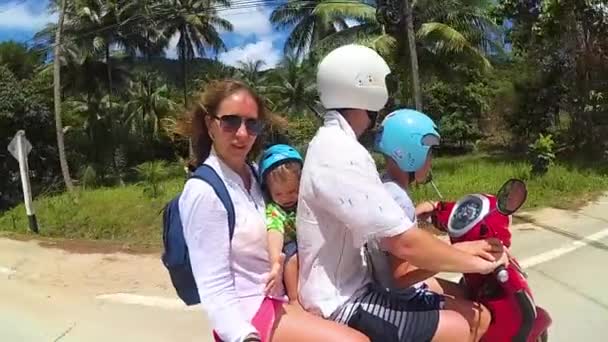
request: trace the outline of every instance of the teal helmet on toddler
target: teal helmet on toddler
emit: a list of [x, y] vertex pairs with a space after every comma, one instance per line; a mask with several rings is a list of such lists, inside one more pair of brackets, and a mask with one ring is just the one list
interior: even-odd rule
[[407, 109], [400, 109], [392, 112], [385, 117], [379, 128], [375, 141], [375, 149], [379, 152], [393, 159], [401, 170], [407, 172], [415, 172], [423, 167], [428, 155], [429, 150], [433, 146], [439, 145], [440, 137], [434, 122], [430, 117], [418, 111]]
[[303, 164], [303, 160], [299, 152], [292, 147], [288, 145], [284, 144], [277, 144], [271, 146], [264, 151], [260, 159], [259, 166], [260, 183], [263, 185], [265, 181], [265, 178], [269, 171], [278, 166], [284, 163], [291, 161], [296, 161]]

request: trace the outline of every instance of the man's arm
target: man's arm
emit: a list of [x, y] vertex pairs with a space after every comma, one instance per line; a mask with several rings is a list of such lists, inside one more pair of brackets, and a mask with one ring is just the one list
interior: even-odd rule
[[455, 248], [436, 238], [431, 234], [421, 229], [409, 229], [401, 234], [383, 239], [382, 243], [385, 249], [398, 258], [406, 260], [417, 267], [433, 272], [481, 273], [486, 274], [492, 272], [497, 266], [502, 264], [506, 261], [505, 256], [505, 252], [498, 262], [491, 262], [470, 254], [459, 249]]

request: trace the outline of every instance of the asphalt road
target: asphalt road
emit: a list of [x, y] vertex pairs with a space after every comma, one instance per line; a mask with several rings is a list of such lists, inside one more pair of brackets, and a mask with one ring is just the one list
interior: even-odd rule
[[[211, 341], [208, 325], [204, 314], [197, 307], [185, 309], [175, 297], [157, 256], [136, 256], [117, 254], [75, 254], [55, 249], [43, 248], [32, 242], [22, 242], [0, 239], [0, 340], [9, 342], [16, 341]], [[528, 271], [529, 279], [537, 304], [545, 308], [554, 320], [549, 332], [549, 341], [608, 341], [608, 272], [608, 196], [576, 212], [548, 209], [522, 215], [523, 219], [535, 222], [515, 225], [512, 251]]]

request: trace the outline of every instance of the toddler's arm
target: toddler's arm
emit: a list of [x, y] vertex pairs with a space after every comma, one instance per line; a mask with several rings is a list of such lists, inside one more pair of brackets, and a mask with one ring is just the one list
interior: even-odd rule
[[282, 252], [284, 241], [284, 226], [282, 222], [273, 211], [274, 209], [272, 205], [267, 206], [266, 214], [268, 254], [271, 269], [268, 278], [265, 290], [267, 294], [273, 291], [282, 280], [282, 267], [285, 256]]

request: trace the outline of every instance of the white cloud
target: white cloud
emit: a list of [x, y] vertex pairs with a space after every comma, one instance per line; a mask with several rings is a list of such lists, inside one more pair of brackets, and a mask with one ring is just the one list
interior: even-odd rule
[[246, 7], [237, 5], [235, 8], [223, 8], [219, 10], [219, 15], [223, 18], [231, 22], [233, 26], [233, 33], [238, 35], [247, 36], [254, 34], [258, 36], [263, 36], [271, 34], [273, 31], [272, 25], [269, 20], [272, 9], [264, 6], [257, 6], [254, 8]]
[[237, 67], [239, 61], [245, 62], [250, 61], [261, 60], [265, 62], [263, 69], [273, 68], [281, 59], [282, 53], [273, 47], [273, 42], [282, 37], [278, 33], [274, 31], [270, 19], [272, 8], [260, 5], [253, 9], [249, 8], [234, 8], [224, 9], [220, 11], [220, 15], [224, 18], [230, 21], [233, 25], [233, 34], [244, 37], [255, 35], [258, 39], [258, 41], [240, 46], [234, 47], [225, 53], [221, 53], [218, 57], [223, 63]]
[[281, 55], [280, 51], [274, 49], [272, 39], [264, 39], [257, 42], [247, 44], [241, 47], [236, 47], [226, 52], [219, 55], [219, 59], [224, 63], [233, 66], [237, 66], [239, 61], [247, 62], [248, 61], [263, 60], [265, 63], [262, 69], [266, 69], [274, 67], [280, 61]]
[[41, 29], [48, 23], [57, 21], [57, 18], [56, 14], [49, 14], [45, 9], [39, 13], [32, 13], [27, 7], [25, 3], [19, 3], [12, 1], [0, 6], [0, 29], [14, 29], [32, 31], [36, 31]]
[[[224, 39], [227, 34], [231, 34], [233, 42], [240, 37], [244, 40], [254, 35], [258, 41], [233, 47], [226, 52], [221, 53], [217, 56], [222, 62], [228, 65], [237, 66], [239, 61], [247, 62], [248, 61], [263, 60], [265, 63], [262, 69], [272, 68], [279, 62], [282, 56], [282, 52], [273, 47], [273, 43], [277, 40], [281, 38], [280, 34], [274, 31], [269, 19], [273, 8], [263, 6], [257, 6], [254, 8], [223, 8], [219, 10], [219, 15], [233, 24], [233, 30], [231, 33], [225, 32], [221, 32]], [[168, 47], [165, 52], [167, 58], [177, 59], [177, 54], [176, 46], [178, 41], [178, 35], [174, 35], [171, 39]]]

